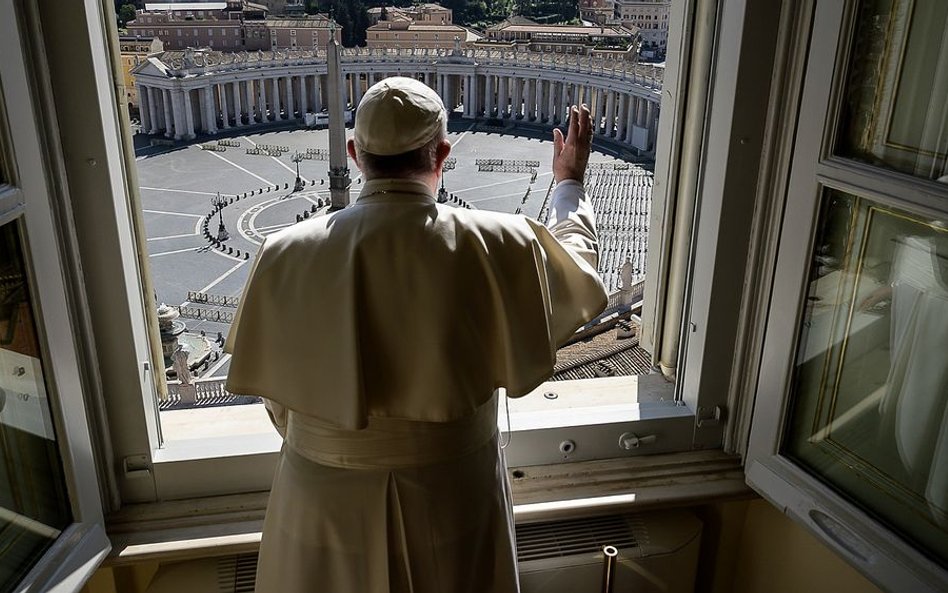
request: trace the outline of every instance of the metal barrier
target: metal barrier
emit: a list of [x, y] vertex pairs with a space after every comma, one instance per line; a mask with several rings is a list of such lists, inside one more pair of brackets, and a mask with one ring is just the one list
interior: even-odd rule
[[235, 308], [239, 307], [240, 297], [214, 294], [195, 291], [188, 291], [187, 296], [187, 300], [196, 304], [206, 304], [227, 307]]
[[221, 139], [217, 141], [218, 146], [235, 147], [240, 148], [241, 144], [238, 140]]
[[210, 143], [200, 144], [200, 147], [202, 150], [216, 152], [226, 152], [226, 146]]
[[194, 307], [184, 305], [179, 308], [179, 313], [182, 318], [208, 321], [224, 323], [232, 323], [234, 318], [234, 313], [229, 311], [224, 311]]

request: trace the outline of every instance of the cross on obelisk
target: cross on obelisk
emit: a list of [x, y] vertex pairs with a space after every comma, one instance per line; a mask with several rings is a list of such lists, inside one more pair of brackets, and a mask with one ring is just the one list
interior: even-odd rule
[[329, 175], [331, 202], [330, 211], [340, 210], [350, 203], [350, 180], [346, 148], [344, 80], [340, 62], [340, 47], [335, 38], [335, 23], [333, 19], [330, 23], [330, 38], [327, 47], [328, 77], [327, 75], [329, 111], [329, 160], [330, 168]]

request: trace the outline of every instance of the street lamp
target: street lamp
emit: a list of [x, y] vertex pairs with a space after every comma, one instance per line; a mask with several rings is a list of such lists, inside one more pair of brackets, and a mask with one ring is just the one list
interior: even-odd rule
[[211, 199], [212, 206], [216, 209], [219, 215], [219, 227], [217, 236], [217, 240], [221, 242], [225, 241], [229, 238], [229, 234], [223, 222], [222, 213], [223, 208], [226, 202], [226, 198], [221, 197], [220, 193], [218, 191], [217, 196]]
[[305, 158], [303, 156], [298, 150], [291, 159], [296, 165], [296, 178], [293, 192], [304, 190], [304, 183], [300, 176], [299, 166], [300, 162]]

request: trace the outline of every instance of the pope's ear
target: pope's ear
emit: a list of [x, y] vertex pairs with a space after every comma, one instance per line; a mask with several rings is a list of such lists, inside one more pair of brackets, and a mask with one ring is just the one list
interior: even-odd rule
[[350, 157], [355, 161], [358, 167], [358, 161], [355, 143], [353, 139], [347, 139], [347, 152]]
[[437, 153], [438, 161], [442, 162], [446, 160], [451, 151], [452, 146], [450, 142], [446, 139], [440, 142], [437, 149]]

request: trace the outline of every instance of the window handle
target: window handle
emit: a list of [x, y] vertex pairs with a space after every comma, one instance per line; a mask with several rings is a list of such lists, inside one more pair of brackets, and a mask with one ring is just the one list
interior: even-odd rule
[[630, 432], [625, 432], [619, 438], [619, 447], [624, 450], [629, 450], [640, 447], [642, 445], [649, 445], [657, 441], [657, 435], [651, 435], [639, 436]]

